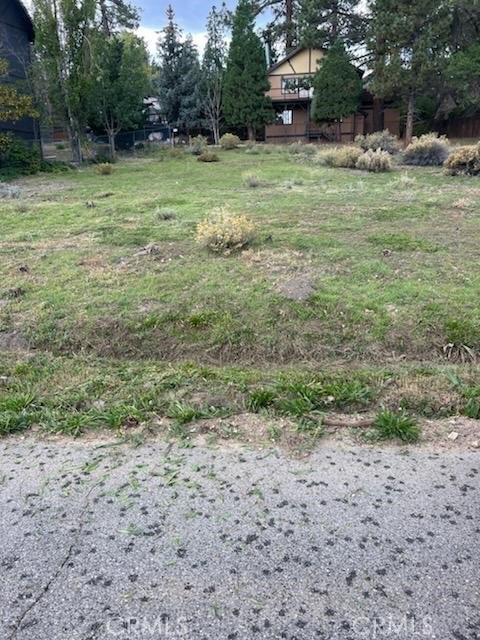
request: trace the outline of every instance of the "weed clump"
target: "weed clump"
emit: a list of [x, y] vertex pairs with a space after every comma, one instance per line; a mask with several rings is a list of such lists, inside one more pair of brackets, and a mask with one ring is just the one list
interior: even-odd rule
[[210, 163], [219, 161], [219, 158], [217, 154], [213, 152], [205, 150], [204, 152], [199, 155], [198, 156], [197, 160], [201, 162]]
[[250, 173], [244, 175], [243, 180], [245, 186], [249, 188], [257, 188], [262, 185], [261, 184], [261, 180], [256, 174]]
[[355, 167], [360, 170], [377, 173], [390, 171], [392, 168], [392, 159], [389, 153], [378, 148], [376, 151], [369, 149], [358, 158]]
[[412, 142], [408, 145], [403, 154], [402, 162], [407, 165], [428, 166], [442, 166], [449, 154], [449, 144], [447, 138], [444, 136], [439, 137], [437, 133], [429, 133], [421, 136], [413, 138]]
[[98, 163], [96, 166], [96, 172], [100, 175], [108, 175], [112, 174], [113, 170], [113, 166], [111, 163], [107, 162], [102, 162], [104, 163]]
[[365, 151], [371, 150], [374, 151], [380, 149], [394, 155], [400, 150], [400, 146], [398, 138], [387, 129], [385, 130], [364, 135], [360, 135], [355, 138], [355, 142], [359, 145], [359, 147]]
[[175, 210], [168, 208], [157, 208], [155, 212], [155, 215], [158, 220], [165, 221], [172, 220], [176, 218], [176, 214]]
[[460, 175], [480, 175], [480, 142], [476, 145], [462, 146], [452, 151], [452, 152], [445, 161], [444, 165], [446, 173], [453, 176]]
[[225, 133], [220, 140], [220, 145], [223, 150], [232, 150], [237, 148], [240, 144], [240, 139], [237, 135], [229, 133]]
[[421, 435], [421, 431], [414, 418], [409, 416], [403, 412], [396, 412], [388, 410], [382, 410], [377, 416], [373, 424], [373, 430], [368, 434], [368, 438], [372, 440], [387, 440], [396, 439], [403, 442], [412, 443], [417, 442]]
[[228, 212], [223, 209], [215, 210], [207, 219], [200, 222], [197, 226], [196, 238], [197, 243], [213, 252], [226, 255], [243, 248], [252, 242], [255, 236], [256, 229], [255, 224], [244, 215], [233, 214]]

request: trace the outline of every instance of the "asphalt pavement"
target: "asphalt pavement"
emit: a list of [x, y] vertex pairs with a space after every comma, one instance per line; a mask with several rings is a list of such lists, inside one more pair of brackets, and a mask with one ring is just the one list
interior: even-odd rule
[[241, 447], [183, 448], [156, 441], [137, 448], [101, 441], [44, 441], [27, 438], [0, 441], [0, 639], [5, 640], [160, 640], [167, 639], [204, 640], [316, 639], [473, 640], [480, 638], [480, 454], [474, 451], [437, 453], [418, 449], [320, 446], [308, 459], [295, 460], [274, 449], [253, 450]]

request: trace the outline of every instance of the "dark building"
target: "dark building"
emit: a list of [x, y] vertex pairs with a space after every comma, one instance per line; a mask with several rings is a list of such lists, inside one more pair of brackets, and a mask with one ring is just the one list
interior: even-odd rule
[[[0, 83], [21, 83], [26, 81], [26, 74], [30, 61], [31, 45], [34, 40], [34, 30], [32, 21], [26, 9], [20, 0], [0, 0], [0, 58], [7, 60], [9, 65], [8, 77], [0, 77]], [[14, 123], [8, 122], [0, 122], [0, 132], [10, 131], [25, 140], [34, 141], [39, 139], [38, 123], [31, 118], [25, 118]]]

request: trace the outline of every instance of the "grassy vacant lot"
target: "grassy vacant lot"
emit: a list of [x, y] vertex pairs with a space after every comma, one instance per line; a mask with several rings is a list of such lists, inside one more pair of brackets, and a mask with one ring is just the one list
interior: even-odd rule
[[[0, 432], [16, 431], [36, 424], [45, 429], [76, 434], [97, 425], [119, 428], [148, 421], [154, 416], [170, 416], [175, 429], [195, 418], [251, 410], [294, 416], [309, 430], [316, 413], [337, 408], [347, 411], [383, 406], [431, 415], [462, 412], [475, 416], [480, 412], [480, 384], [475, 359], [480, 350], [480, 180], [445, 176], [440, 169], [398, 169], [385, 175], [324, 167], [280, 148], [253, 153], [242, 150], [220, 153], [220, 162], [206, 165], [187, 155], [178, 159], [160, 155], [119, 162], [112, 175], [98, 175], [93, 167], [61, 175], [20, 180], [21, 198], [0, 201]], [[210, 254], [195, 244], [195, 227], [213, 208], [221, 206], [249, 216], [258, 224], [258, 238], [249, 250], [226, 257]], [[254, 173], [260, 184], [255, 180], [245, 181], [245, 173]]]

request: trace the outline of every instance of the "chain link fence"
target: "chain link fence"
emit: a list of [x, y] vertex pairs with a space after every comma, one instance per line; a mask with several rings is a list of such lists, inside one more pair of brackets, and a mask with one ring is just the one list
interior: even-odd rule
[[[161, 126], [139, 129], [131, 131], [122, 131], [115, 135], [115, 148], [117, 152], [134, 154], [148, 148], [171, 145], [173, 132], [170, 127], [163, 125]], [[54, 127], [42, 130], [42, 152], [45, 160], [60, 161], [68, 163], [73, 162], [73, 155], [67, 131], [60, 127]], [[107, 135], [96, 135], [89, 132], [82, 144], [82, 153], [84, 160], [108, 161], [111, 157], [109, 139]]]

